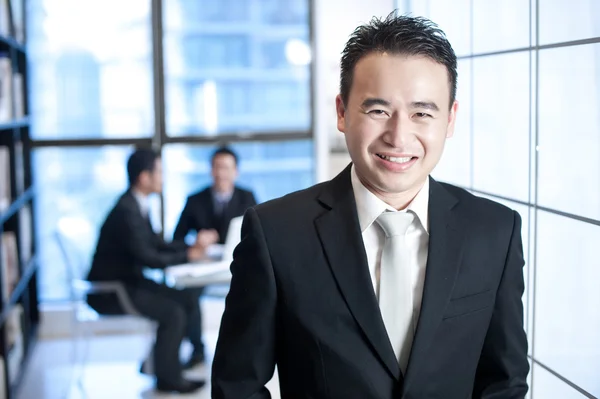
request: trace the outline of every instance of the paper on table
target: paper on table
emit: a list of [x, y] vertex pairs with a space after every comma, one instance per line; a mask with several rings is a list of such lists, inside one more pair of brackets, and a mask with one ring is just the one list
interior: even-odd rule
[[168, 277], [175, 277], [190, 276], [199, 277], [206, 276], [227, 271], [229, 271], [230, 266], [230, 262], [226, 261], [217, 261], [219, 262], [196, 263], [190, 263], [172, 266], [165, 269], [165, 275]]

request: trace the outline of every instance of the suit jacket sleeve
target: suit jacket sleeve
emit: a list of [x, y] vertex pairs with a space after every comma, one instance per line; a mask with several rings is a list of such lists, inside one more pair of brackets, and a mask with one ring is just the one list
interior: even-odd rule
[[129, 251], [139, 264], [152, 268], [164, 268], [168, 266], [187, 262], [187, 250], [184, 248], [176, 250], [167, 250], [156, 242], [157, 238], [148, 226], [142, 216], [138, 214], [137, 210], [126, 210], [123, 216], [124, 237]]
[[251, 208], [246, 212], [242, 227], [242, 240], [234, 252], [234, 259], [231, 266], [232, 279], [221, 324], [212, 371], [212, 399], [236, 399], [241, 398], [264, 399], [271, 397], [265, 385], [272, 377], [275, 365], [275, 351], [277, 294], [275, 277], [261, 223], [255, 210]]
[[192, 228], [192, 217], [193, 207], [189, 198], [188, 199], [185, 205], [175, 229], [173, 236], [173, 241], [183, 241], [188, 233]]
[[183, 251], [187, 251], [189, 246], [182, 240], [176, 241], [175, 240], [170, 242], [165, 241], [161, 234], [155, 234], [154, 237], [155, 242], [158, 248], [165, 251], [178, 252]]
[[526, 379], [529, 371], [529, 364], [527, 358], [527, 339], [523, 326], [523, 308], [522, 297], [524, 290], [523, 268], [524, 262], [521, 235], [521, 219], [518, 213], [514, 212], [514, 221], [512, 235], [503, 273], [496, 297], [495, 307], [486, 337], [477, 370], [477, 374], [472, 397], [484, 399], [488, 398], [521, 399], [525, 397], [528, 388]]

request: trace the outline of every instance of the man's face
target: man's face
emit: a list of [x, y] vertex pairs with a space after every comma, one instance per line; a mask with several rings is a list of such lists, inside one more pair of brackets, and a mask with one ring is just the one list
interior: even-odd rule
[[219, 154], [213, 159], [212, 168], [212, 175], [215, 189], [220, 192], [228, 192], [233, 189], [238, 173], [235, 159], [232, 155], [226, 154]]
[[425, 57], [371, 53], [358, 61], [354, 69], [352, 87], [345, 107], [339, 95], [336, 100], [338, 129], [345, 134], [346, 142], [358, 176], [366, 187], [380, 197], [393, 197], [397, 195], [416, 194], [441, 157], [446, 139], [453, 135], [457, 103], [449, 105], [450, 89], [447, 70], [445, 66]]
[[148, 172], [148, 190], [152, 193], [158, 193], [162, 192], [163, 176], [162, 165], [161, 158], [156, 158], [154, 168], [152, 172]]
[[154, 168], [151, 172], [147, 170], [142, 172], [139, 177], [138, 184], [137, 188], [146, 194], [158, 193], [162, 192], [162, 163], [159, 157], [155, 161]]

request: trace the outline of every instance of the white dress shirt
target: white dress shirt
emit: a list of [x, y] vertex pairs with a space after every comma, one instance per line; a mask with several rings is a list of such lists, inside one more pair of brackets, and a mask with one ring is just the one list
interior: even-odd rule
[[150, 205], [149, 200], [149, 196], [145, 195], [138, 191], [134, 189], [133, 188], [132, 193], [138, 204], [141, 212], [142, 216], [146, 218], [149, 217]]
[[[385, 240], [385, 235], [382, 229], [375, 221], [380, 214], [387, 211], [399, 212], [384, 202], [367, 189], [360, 181], [356, 173], [353, 165], [351, 171], [351, 180], [357, 207], [358, 217], [374, 291], [379, 298], [379, 271], [382, 253]], [[410, 252], [409, 256], [410, 262], [408, 266], [411, 270], [411, 274], [413, 302], [413, 325], [415, 330], [420, 313], [425, 277], [429, 241], [428, 218], [429, 186], [429, 178], [425, 183], [417, 195], [403, 212], [409, 209], [417, 215], [407, 232], [407, 245]]]

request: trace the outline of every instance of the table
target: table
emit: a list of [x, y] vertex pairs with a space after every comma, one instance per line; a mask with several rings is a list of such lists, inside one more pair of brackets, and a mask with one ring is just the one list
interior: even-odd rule
[[164, 270], [165, 280], [166, 284], [179, 289], [197, 287], [204, 287], [208, 285], [219, 284], [228, 284], [231, 280], [230, 265], [230, 261], [202, 261], [170, 266]]

